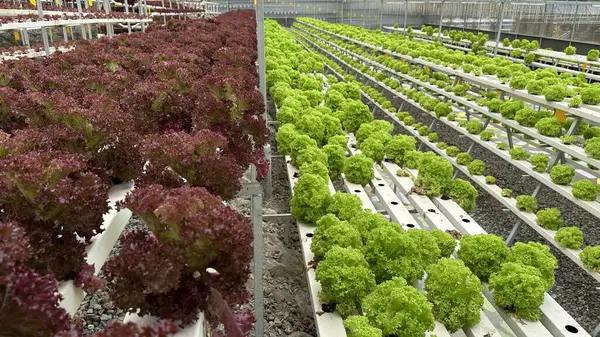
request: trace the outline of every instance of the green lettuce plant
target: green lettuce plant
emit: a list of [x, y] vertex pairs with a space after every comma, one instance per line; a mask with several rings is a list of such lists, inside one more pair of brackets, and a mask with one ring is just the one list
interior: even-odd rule
[[405, 152], [416, 150], [416, 141], [414, 137], [403, 135], [396, 135], [388, 143], [385, 148], [386, 156], [388, 159], [398, 164], [398, 165], [402, 165], [404, 158]]
[[503, 190], [502, 188], [501, 194], [502, 196], [507, 198], [511, 198], [512, 196], [513, 191], [511, 189], [505, 188]]
[[346, 151], [341, 147], [337, 145], [326, 145], [321, 149], [327, 156], [327, 166], [329, 177], [333, 180], [339, 178], [343, 169], [345, 163], [346, 157]]
[[572, 226], [570, 227], [563, 227], [558, 230], [554, 238], [559, 244], [562, 247], [573, 249], [580, 249], [584, 242], [584, 234], [578, 227]]
[[509, 154], [512, 159], [515, 160], [525, 160], [529, 158], [530, 156], [530, 154], [523, 149], [523, 148], [519, 146], [516, 146], [509, 150]]
[[480, 139], [484, 141], [488, 141], [492, 139], [494, 136], [495, 135], [493, 131], [489, 130], [485, 130], [480, 133]]
[[461, 179], [457, 179], [453, 181], [452, 186], [448, 194], [449, 197], [456, 201], [459, 206], [468, 212], [475, 208], [476, 204], [476, 199], [478, 194], [477, 189], [469, 182]]
[[482, 175], [484, 172], [486, 168], [485, 162], [481, 160], [473, 160], [472, 162], [468, 164], [467, 168], [470, 174], [473, 175]]
[[347, 247], [334, 246], [324, 255], [324, 260], [319, 262], [315, 271], [316, 279], [321, 283], [321, 290], [318, 295], [322, 302], [330, 304], [336, 304], [336, 310], [344, 317], [357, 313], [360, 307], [356, 305], [375, 288], [375, 277], [360, 250]]
[[455, 146], [448, 146], [450, 147], [446, 148], [446, 154], [451, 157], [457, 157], [460, 152], [461, 152], [459, 148]]
[[520, 195], [516, 197], [517, 204], [516, 202], [516, 207], [520, 210], [525, 212], [530, 213], [534, 212], [537, 208], [538, 204], [536, 199], [532, 196], [526, 195]]
[[502, 265], [505, 261], [509, 253], [509, 248], [501, 237], [491, 234], [482, 234], [470, 235], [466, 234], [461, 238], [460, 247], [457, 253], [458, 258], [462, 260], [467, 267], [481, 280], [485, 282], [489, 279], [490, 275], [500, 270]]
[[290, 202], [291, 212], [296, 220], [312, 223], [316, 223], [324, 214], [325, 215], [331, 199], [328, 182], [320, 176], [312, 174], [303, 174], [298, 180], [298, 181], [294, 187], [294, 194]]
[[344, 326], [346, 329], [348, 337], [383, 337], [381, 329], [375, 327], [369, 323], [369, 319], [365, 316], [351, 316], [344, 320]]
[[536, 124], [541, 118], [540, 114], [534, 110], [528, 107], [526, 107], [519, 110], [518, 110], [514, 116], [514, 118], [520, 125], [528, 127], [534, 127]]
[[359, 197], [355, 195], [347, 193], [340, 192], [336, 192], [331, 198], [329, 205], [327, 209], [327, 213], [333, 214], [341, 220], [349, 220], [359, 215], [362, 211], [362, 203]]
[[519, 263], [508, 262], [503, 264], [501, 270], [490, 277], [489, 287], [493, 294], [495, 303], [504, 309], [511, 310], [516, 316], [530, 320], [538, 320], [540, 317], [540, 306], [543, 302], [547, 283], [544, 279], [540, 271], [536, 268]]
[[423, 336], [426, 331], [431, 331], [435, 328], [434, 318], [432, 311], [432, 304], [427, 301], [427, 297], [419, 292], [418, 290], [407, 283], [404, 279], [398, 277], [382, 283], [376, 286], [375, 290], [363, 299], [363, 310], [366, 316], [373, 325], [381, 330], [384, 336], [393, 335], [400, 337], [406, 337]]
[[546, 169], [548, 165], [549, 161], [549, 157], [546, 155], [539, 153], [532, 156], [531, 155], [530, 161], [533, 166], [533, 169], [537, 172], [544, 172]]
[[540, 226], [544, 228], [553, 230], [557, 230], [564, 224], [564, 220], [561, 218], [561, 214], [559, 210], [555, 208], [548, 208], [541, 210], [536, 213], [536, 221]]
[[520, 100], [515, 99], [511, 99], [506, 101], [500, 106], [500, 112], [503, 117], [511, 119], [515, 118], [516, 115], [518, 111], [523, 109], [524, 107], [524, 102]]
[[600, 104], [600, 87], [596, 86], [591, 86], [583, 88], [579, 91], [582, 101], [583, 104], [597, 105]]
[[572, 180], [575, 175], [575, 170], [571, 167], [565, 164], [560, 164], [562, 165], [557, 165], [552, 167], [550, 171], [550, 177], [552, 181], [556, 184], [561, 185], [568, 185]]
[[374, 161], [370, 158], [363, 154], [356, 154], [346, 159], [344, 166], [343, 172], [346, 178], [349, 182], [357, 184], [364, 185], [368, 184], [374, 177], [373, 167]]
[[378, 163], [382, 162], [385, 156], [385, 147], [383, 143], [379, 140], [371, 137], [367, 139], [361, 143], [360, 148], [363, 154], [368, 157], [372, 159], [373, 161]]
[[598, 185], [591, 181], [586, 179], [582, 179], [573, 183], [572, 186], [573, 196], [578, 199], [586, 201], [592, 201], [596, 200], [598, 192]]
[[456, 240], [448, 233], [435, 228], [434, 230], [430, 231], [431, 236], [435, 239], [437, 245], [440, 250], [440, 257], [450, 257], [454, 251], [457, 244]]
[[554, 84], [556, 85], [551, 85], [545, 88], [542, 93], [545, 97], [547, 101], [554, 101], [559, 102], [563, 100], [569, 95], [569, 90], [566, 85], [560, 84]]
[[548, 291], [554, 285], [555, 279], [555, 271], [558, 267], [557, 259], [552, 255], [548, 246], [535, 242], [524, 243], [522, 242], [516, 242], [512, 248], [508, 256], [507, 261], [534, 267], [539, 270], [546, 285], [545, 291]]
[[475, 120], [472, 120], [468, 122], [466, 126], [467, 131], [472, 134], [480, 134], [483, 128], [483, 124], [479, 121]]
[[315, 231], [311, 244], [311, 250], [314, 254], [316, 259], [322, 259], [333, 247], [352, 248], [360, 250], [362, 247], [362, 242], [360, 234], [357, 229], [351, 226], [345, 221], [340, 221], [329, 226], [323, 227], [319, 227], [321, 222]]
[[436, 156], [423, 156], [419, 165], [419, 171], [418, 176], [415, 182], [415, 186], [423, 188], [428, 196], [440, 196], [442, 193], [450, 188], [452, 184], [452, 180], [453, 168], [452, 164], [442, 157]]
[[547, 117], [539, 120], [535, 125], [535, 126], [539, 133], [545, 136], [558, 137], [561, 131], [561, 125], [555, 117]]
[[485, 178], [486, 184], [491, 185], [495, 184], [496, 182], [496, 178], [493, 176], [486, 176]]
[[304, 163], [301, 167], [299, 171], [300, 172], [300, 176], [304, 174], [312, 174], [317, 175], [326, 180], [330, 179], [329, 178], [329, 174], [327, 166], [323, 164], [324, 163], [317, 161], [313, 161], [315, 162], [308, 163]]
[[335, 145], [340, 146], [343, 150], [347, 149], [348, 144], [348, 140], [345, 136], [341, 135], [335, 135], [337, 136], [330, 137], [328, 140], [328, 144], [331, 145]]
[[484, 301], [482, 293], [483, 287], [478, 277], [460, 260], [446, 258], [442, 258], [436, 264], [430, 265], [427, 269], [427, 278], [425, 282], [425, 289], [427, 292], [427, 297], [433, 305], [433, 311], [435, 316], [446, 328], [451, 333], [456, 331], [464, 327], [470, 327], [480, 322], [480, 311]]
[[[300, 154], [296, 157], [294, 165], [297, 167], [301, 167], [304, 163], [311, 163], [317, 161], [323, 163], [326, 167], [328, 163], [327, 155], [320, 149], [316, 147], [309, 147], [304, 150], [300, 152]], [[294, 158], [291, 159], [294, 161]]]
[[472, 156], [468, 153], [464, 152], [460, 152], [456, 157], [456, 163], [463, 166], [467, 165], [473, 161]]
[[585, 146], [585, 153], [590, 157], [594, 159], [600, 159], [600, 139], [599, 137], [595, 137], [587, 140]]
[[275, 137], [277, 142], [278, 151], [283, 154], [289, 154], [291, 151], [291, 145], [295, 138], [300, 135], [296, 130], [294, 124], [284, 124], [279, 128], [277, 133]]
[[582, 251], [579, 256], [585, 267], [592, 270], [596, 272], [600, 271], [600, 246], [587, 246]]
[[575, 47], [571, 45], [570, 45], [564, 49], [564, 53], [567, 55], [574, 55], [576, 52], [576, 47]]

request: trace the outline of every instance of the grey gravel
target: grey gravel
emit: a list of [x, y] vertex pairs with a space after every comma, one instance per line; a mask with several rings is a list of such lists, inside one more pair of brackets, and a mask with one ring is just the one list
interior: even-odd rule
[[[105, 289], [101, 289], [94, 293], [87, 294], [77, 312], [74, 318], [80, 318], [83, 322], [83, 329], [84, 335], [89, 335], [102, 330], [112, 323], [118, 321], [122, 321], [125, 315], [124, 311], [115, 307], [109, 297], [108, 293]], [[133, 216], [126, 225], [123, 232], [136, 230], [147, 231], [147, 227], [137, 217]], [[119, 239], [109, 254], [109, 258], [117, 255], [121, 247]], [[100, 278], [103, 275], [102, 270], [99, 274]]]
[[[265, 337], [311, 337], [316, 336], [316, 332], [307, 281], [301, 250], [299, 234], [295, 222], [263, 222], [264, 250], [264, 306]], [[291, 195], [287, 174], [286, 164], [283, 157], [274, 157], [272, 161], [272, 172], [273, 192], [272, 196], [264, 201], [263, 214], [281, 214], [290, 212], [289, 204]], [[274, 137], [271, 137], [271, 143], [272, 155], [279, 155]], [[267, 107], [274, 117], [274, 106], [270, 100]], [[276, 131], [274, 125], [271, 129], [272, 136]]]

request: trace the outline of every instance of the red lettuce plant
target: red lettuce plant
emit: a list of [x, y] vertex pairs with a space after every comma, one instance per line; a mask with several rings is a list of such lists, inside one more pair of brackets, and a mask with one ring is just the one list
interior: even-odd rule
[[26, 267], [25, 262], [29, 257], [28, 244], [25, 232], [14, 223], [6, 222], [0, 222], [0, 324], [2, 336], [50, 336], [66, 330], [78, 331], [78, 327], [72, 322], [67, 312], [58, 305], [61, 297], [58, 291], [58, 282], [50, 276], [43, 276]]
[[[231, 312], [215, 305], [224, 301], [232, 305], [243, 303], [248, 299], [244, 287], [250, 272], [249, 266], [252, 256], [252, 229], [248, 220], [234, 210], [224, 205], [222, 200], [201, 187], [184, 187], [167, 190], [158, 184], [137, 189], [124, 200], [120, 207], [127, 207], [140, 217], [152, 232], [148, 234], [138, 232], [126, 233], [120, 255], [111, 259], [105, 266], [105, 273], [113, 301], [122, 309], [140, 308], [142, 314], [149, 314], [176, 319], [186, 323], [192, 322], [200, 310], [219, 315], [221, 320], [229, 321], [223, 315]], [[218, 276], [212, 275], [206, 268], [216, 269]]]
[[[10, 220], [19, 222], [30, 238], [31, 254], [28, 265], [43, 274], [50, 274], [59, 279], [76, 278], [86, 265], [84, 257], [86, 245], [93, 236], [101, 231], [102, 215], [108, 211], [106, 199], [108, 188], [96, 175], [86, 170], [86, 162], [79, 156], [48, 151], [44, 153], [34, 152], [9, 157], [0, 161], [0, 177], [4, 187], [0, 192], [0, 200], [6, 217]], [[80, 275], [80, 281], [96, 283], [92, 275]]]

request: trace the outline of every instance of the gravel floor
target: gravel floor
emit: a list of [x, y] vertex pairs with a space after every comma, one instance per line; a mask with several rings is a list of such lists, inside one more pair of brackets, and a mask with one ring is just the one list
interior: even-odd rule
[[[300, 240], [297, 228], [294, 222], [281, 221], [277, 222], [265, 221], [263, 225], [264, 247], [264, 303], [265, 337], [307, 337], [316, 336], [316, 332], [304, 264], [301, 252]], [[264, 201], [263, 214], [281, 214], [290, 213], [289, 203], [292, 196], [288, 180], [285, 158], [278, 153], [275, 138], [276, 128], [273, 124], [271, 128], [272, 176], [273, 192], [272, 196]], [[275, 106], [270, 100], [267, 105], [271, 116], [274, 116]]]
[[[102, 289], [94, 293], [89, 294], [85, 297], [80, 307], [75, 316], [83, 321], [84, 335], [89, 335], [102, 330], [107, 327], [110, 323], [117, 321], [122, 321], [125, 315], [124, 311], [114, 306], [106, 290]], [[133, 230], [147, 231], [147, 227], [137, 217], [133, 216], [125, 226], [124, 231], [135, 231]], [[120, 247], [120, 238], [109, 254], [109, 259], [119, 253]], [[98, 275], [102, 278], [102, 270]]]

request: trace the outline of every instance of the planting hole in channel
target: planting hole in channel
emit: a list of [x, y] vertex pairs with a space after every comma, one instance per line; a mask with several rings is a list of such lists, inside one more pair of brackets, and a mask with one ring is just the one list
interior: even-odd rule
[[463, 217], [462, 222], [469, 223], [470, 223], [470, 219], [464, 218]]
[[398, 205], [398, 202], [396, 201], [392, 201], [391, 204], [394, 205]]
[[409, 223], [405, 225], [409, 228], [413, 228], [416, 226], [414, 224], [410, 223]]
[[354, 190], [355, 193], [359, 193], [362, 191], [358, 190]]
[[310, 233], [310, 232], [306, 234], [307, 237], [312, 238], [313, 237], [313, 233]]
[[428, 209], [428, 212], [434, 213], [437, 212], [433, 209]]
[[571, 325], [566, 325], [565, 328], [568, 332], [573, 333], [577, 333], [579, 331], [578, 328], [575, 327]]
[[385, 186], [385, 184], [381, 183], [379, 183], [378, 186]]

